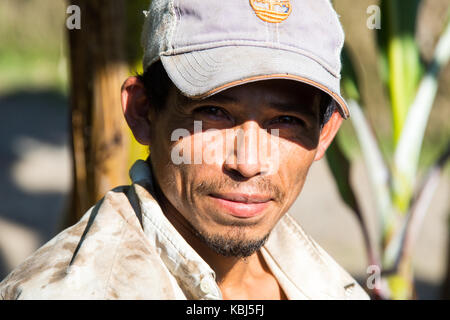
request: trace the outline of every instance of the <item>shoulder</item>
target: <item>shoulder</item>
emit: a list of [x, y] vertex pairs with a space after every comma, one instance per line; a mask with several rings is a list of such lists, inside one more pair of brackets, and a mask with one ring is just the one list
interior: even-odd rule
[[331, 257], [328, 253], [311, 238], [309, 238], [311, 242], [315, 247], [322, 260], [326, 264], [328, 272], [337, 280], [337, 285], [341, 288], [343, 288], [341, 298], [351, 300], [366, 300], [371, 299], [366, 292], [358, 283], [342, 266], [337, 263], [335, 259]]
[[[0, 296], [5, 299], [87, 299], [148, 298], [149, 294], [159, 297], [164, 296], [167, 290], [166, 286], [157, 284], [164, 284], [164, 267], [159, 260], [159, 256], [149, 244], [143, 234], [140, 222], [126, 194], [130, 188], [122, 187], [108, 192], [102, 200], [89, 210], [77, 224], [63, 231], [43, 246], [12, 272], [0, 284]], [[144, 288], [144, 283], [155, 282], [155, 290], [148, 294], [148, 287]]]
[[[346, 271], [321, 247], [311, 238], [288, 213], [279, 222], [268, 240], [267, 246], [273, 256], [276, 256], [277, 260], [283, 270], [296, 285], [303, 290], [306, 296], [312, 299], [369, 299], [368, 295], [352, 276]], [[305, 278], [305, 274], [309, 275]]]

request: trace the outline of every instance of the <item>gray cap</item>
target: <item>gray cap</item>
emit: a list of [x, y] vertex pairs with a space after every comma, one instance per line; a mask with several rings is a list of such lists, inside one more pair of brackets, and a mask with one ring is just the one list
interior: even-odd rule
[[144, 70], [160, 59], [168, 75], [176, 87], [186, 96], [192, 98], [204, 98], [231, 87], [250, 82], [271, 79], [289, 79], [309, 84], [331, 95], [344, 119], [350, 115], [345, 102], [340, 93], [340, 75], [341, 65], [340, 56], [344, 41], [344, 34], [337, 15], [329, 0], [153, 0], [147, 15], [142, 36], [144, 51], [143, 66]]

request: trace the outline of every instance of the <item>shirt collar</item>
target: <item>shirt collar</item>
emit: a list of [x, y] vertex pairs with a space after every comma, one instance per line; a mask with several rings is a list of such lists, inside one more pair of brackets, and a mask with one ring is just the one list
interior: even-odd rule
[[175, 278], [189, 299], [223, 299], [215, 280], [215, 273], [211, 268], [186, 241], [179, 233], [166, 217], [155, 199], [155, 192], [153, 184], [151, 168], [144, 160], [138, 160], [133, 166], [130, 171], [130, 176], [133, 182], [133, 186], [138, 199], [142, 217], [142, 224], [144, 233], [154, 247], [157, 248], [159, 254], [166, 266]]

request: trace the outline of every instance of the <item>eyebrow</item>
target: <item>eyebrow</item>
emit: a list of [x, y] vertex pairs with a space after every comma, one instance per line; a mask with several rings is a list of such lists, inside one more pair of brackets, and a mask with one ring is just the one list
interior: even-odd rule
[[296, 104], [288, 103], [271, 103], [268, 107], [277, 111], [298, 113], [303, 115], [315, 117], [316, 115], [311, 106], [314, 103], [305, 102], [303, 103], [294, 103]]
[[[305, 101], [307, 102], [295, 103], [283, 103], [273, 102], [268, 105], [270, 109], [277, 111], [288, 112], [292, 112], [308, 116], [312, 116], [312, 117], [316, 116], [314, 112], [311, 107], [315, 101]], [[232, 96], [227, 95], [224, 93], [218, 93], [214, 95], [200, 100], [200, 101], [208, 101], [220, 103], [239, 103], [239, 99]], [[191, 103], [199, 102], [199, 100], [192, 100]], [[307, 100], [312, 100], [310, 99], [304, 99]]]
[[216, 102], [229, 103], [238, 103], [239, 101], [240, 100], [236, 98], [225, 94], [223, 93], [218, 93], [214, 95], [206, 98], [202, 100], [207, 100]]
[[180, 95], [181, 99], [183, 99], [185, 103], [181, 103], [186, 106], [190, 106], [195, 105], [202, 102], [220, 103], [237, 103], [240, 101], [232, 96], [228, 96], [224, 94], [220, 93], [205, 98], [199, 99], [195, 99], [187, 97]]

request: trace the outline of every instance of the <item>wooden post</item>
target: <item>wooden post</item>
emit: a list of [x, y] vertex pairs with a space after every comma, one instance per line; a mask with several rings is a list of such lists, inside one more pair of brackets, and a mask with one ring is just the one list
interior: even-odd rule
[[129, 147], [129, 136], [121, 108], [120, 95], [121, 86], [127, 75], [127, 64], [124, 53], [125, 43], [126, 19], [125, 0], [75, 0], [68, 1], [68, 5], [78, 5], [81, 10], [81, 29], [68, 30], [68, 36], [70, 52], [71, 88], [71, 113], [73, 164], [73, 185], [70, 209], [64, 223], [64, 227], [74, 223], [94, 204], [103, 197], [107, 191], [119, 185], [128, 184]]

